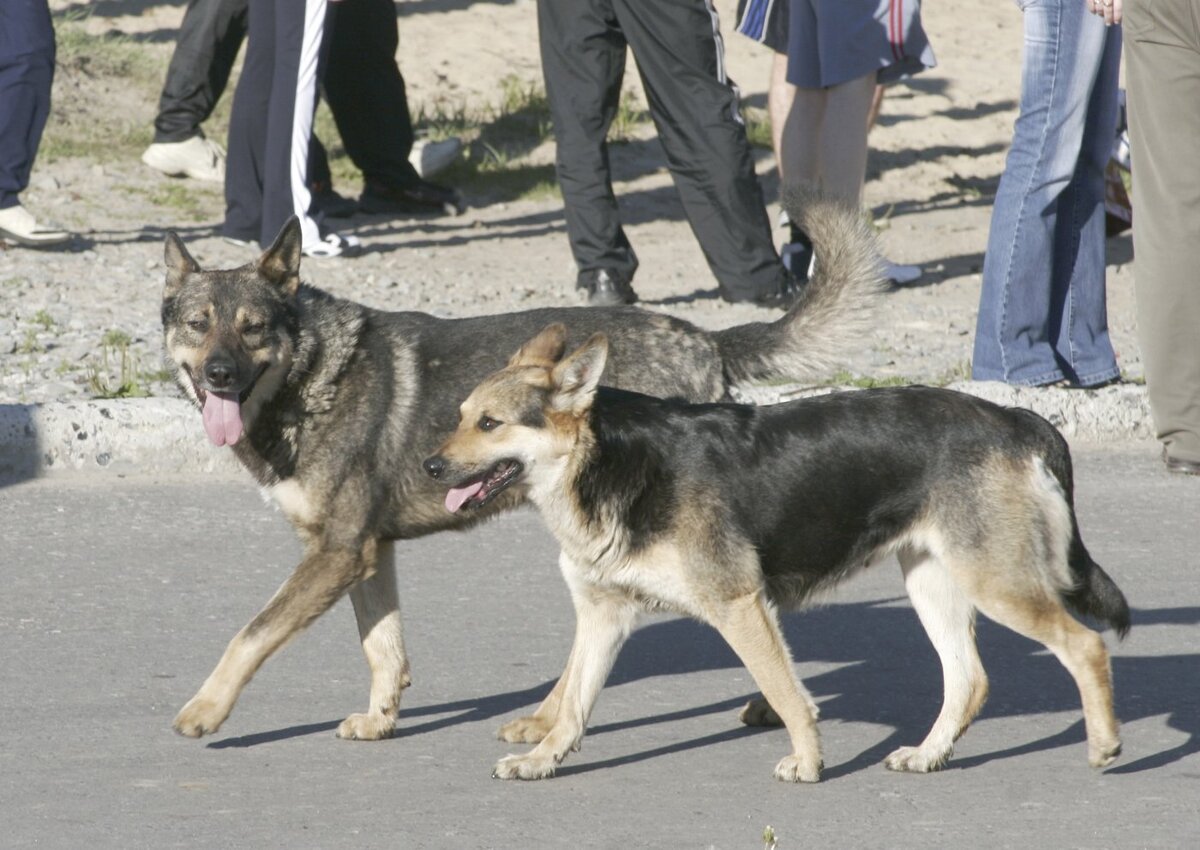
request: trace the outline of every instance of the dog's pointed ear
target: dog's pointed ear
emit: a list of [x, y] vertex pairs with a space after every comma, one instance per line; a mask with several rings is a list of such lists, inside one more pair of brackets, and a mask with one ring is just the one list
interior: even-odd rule
[[273, 243], [261, 256], [257, 263], [259, 273], [288, 297], [295, 295], [300, 283], [299, 271], [302, 249], [302, 232], [299, 219], [293, 215], [283, 226]]
[[537, 366], [549, 369], [561, 360], [565, 350], [567, 330], [562, 323], [555, 323], [546, 327], [535, 337], [523, 345], [510, 359], [508, 363], [509, 367], [526, 366]]
[[556, 365], [551, 373], [552, 391], [552, 406], [559, 410], [568, 410], [576, 414], [581, 413], [590, 406], [607, 361], [608, 351], [608, 339], [603, 333], [595, 333], [583, 345]]
[[200, 266], [190, 254], [179, 236], [173, 231], [168, 231], [165, 241], [164, 252], [164, 260], [167, 272], [165, 289], [168, 295], [176, 293], [181, 286], [186, 275], [200, 271]]

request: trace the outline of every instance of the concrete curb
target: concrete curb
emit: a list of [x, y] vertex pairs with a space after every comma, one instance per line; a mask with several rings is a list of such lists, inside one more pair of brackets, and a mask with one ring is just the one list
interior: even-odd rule
[[[180, 399], [151, 398], [23, 405], [0, 405], [0, 480], [19, 480], [62, 471], [153, 474], [232, 473], [240, 468], [230, 451], [213, 447], [204, 435], [199, 414], [190, 403]], [[1004, 405], [1026, 407], [1045, 417], [1073, 441], [1100, 442], [1152, 438], [1154, 433], [1144, 386], [1123, 384], [1090, 391], [1049, 388], [1019, 388], [992, 382], [960, 382], [950, 387]], [[848, 389], [794, 385], [750, 387], [738, 392], [739, 400], [762, 404]]]

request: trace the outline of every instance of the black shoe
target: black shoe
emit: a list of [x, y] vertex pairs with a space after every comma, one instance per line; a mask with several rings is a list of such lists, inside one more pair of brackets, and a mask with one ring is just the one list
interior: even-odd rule
[[1200, 476], [1200, 462], [1174, 458], [1169, 455], [1165, 446], [1162, 452], [1162, 457], [1165, 465], [1168, 472], [1178, 474], [1195, 475]]
[[779, 290], [766, 294], [745, 298], [733, 298], [722, 296], [731, 303], [750, 303], [758, 306], [788, 310], [802, 297], [808, 281], [789, 274], [784, 279]]
[[354, 215], [358, 208], [357, 202], [338, 193], [327, 183], [319, 182], [314, 184], [310, 187], [311, 201], [310, 208], [312, 213], [319, 213], [327, 218], [348, 218]]
[[635, 304], [638, 299], [631, 285], [632, 276], [605, 269], [583, 271], [578, 275], [576, 287], [586, 291], [589, 305], [594, 306], [617, 306]]
[[359, 201], [359, 208], [363, 213], [399, 215], [439, 212], [450, 215], [459, 215], [466, 209], [460, 194], [456, 189], [421, 180], [416, 183], [405, 186], [391, 186], [379, 183], [367, 183]]

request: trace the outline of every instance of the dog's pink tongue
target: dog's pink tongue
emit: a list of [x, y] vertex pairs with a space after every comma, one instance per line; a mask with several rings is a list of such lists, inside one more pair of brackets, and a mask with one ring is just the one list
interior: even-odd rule
[[445, 499], [445, 506], [448, 511], [452, 513], [457, 513], [468, 500], [482, 489], [483, 485], [483, 481], [478, 481], [463, 487], [456, 487], [449, 490]]
[[243, 427], [240, 411], [240, 402], [237, 393], [225, 393], [209, 392], [206, 397], [202, 415], [205, 430], [211, 442], [216, 446], [235, 445], [242, 435]]

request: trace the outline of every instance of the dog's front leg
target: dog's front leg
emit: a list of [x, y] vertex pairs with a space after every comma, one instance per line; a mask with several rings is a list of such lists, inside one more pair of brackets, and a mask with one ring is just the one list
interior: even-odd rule
[[762, 593], [757, 592], [722, 605], [712, 622], [746, 666], [768, 702], [777, 712], [787, 729], [793, 745], [793, 753], [780, 761], [775, 768], [775, 777], [784, 781], [817, 782], [823, 767], [811, 698], [795, 676], [790, 655], [779, 628], [775, 614], [765, 603]]
[[327, 610], [375, 565], [376, 542], [372, 539], [358, 546], [334, 549], [316, 544], [259, 614], [234, 637], [216, 667], [194, 697], [184, 706], [175, 719], [174, 728], [183, 735], [195, 737], [216, 732], [228, 716], [241, 691], [266, 659]]
[[578, 617], [575, 642], [566, 670], [560, 680], [560, 697], [552, 726], [538, 745], [526, 755], [508, 755], [496, 764], [492, 776], [505, 779], [539, 779], [552, 776], [557, 766], [571, 750], [578, 750], [590, 714], [618, 653], [634, 624], [637, 610], [626, 601], [601, 590], [586, 589], [578, 592], [572, 587]]
[[391, 540], [377, 546], [376, 568], [374, 574], [353, 587], [350, 591], [362, 645], [372, 676], [369, 708], [367, 712], [352, 714], [341, 723], [337, 731], [339, 738], [358, 740], [376, 740], [389, 737], [394, 733], [402, 691], [411, 684], [409, 663], [404, 644], [396, 583], [396, 571]]

